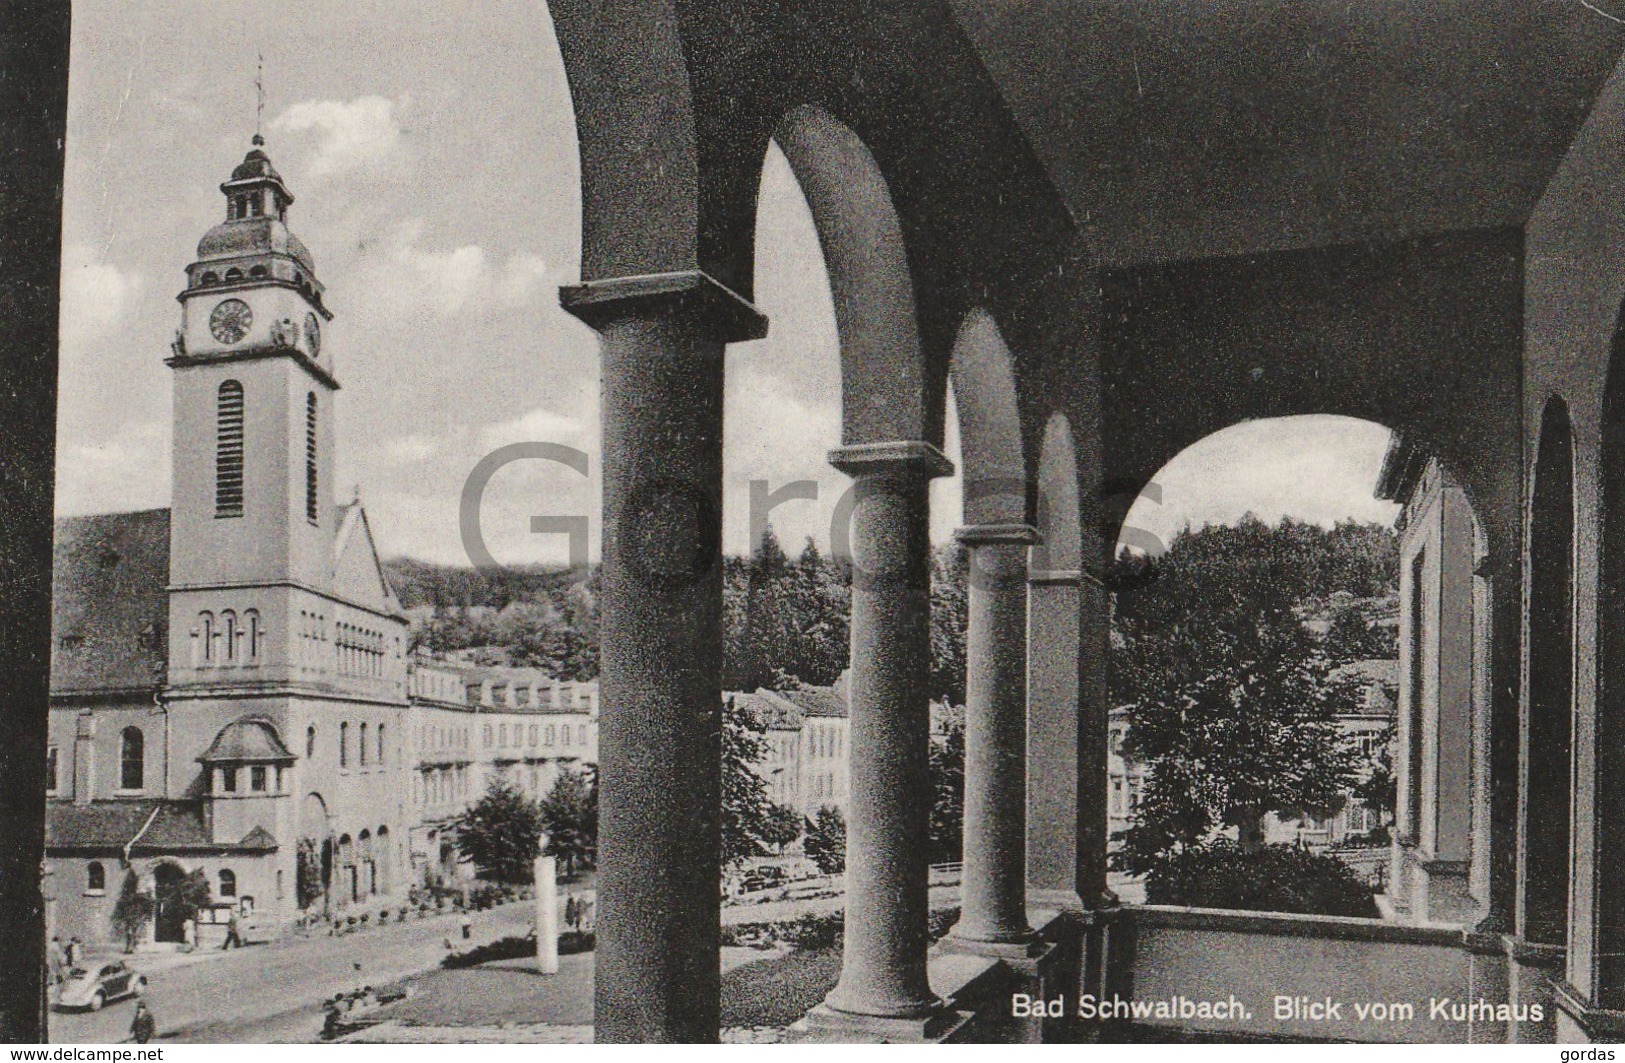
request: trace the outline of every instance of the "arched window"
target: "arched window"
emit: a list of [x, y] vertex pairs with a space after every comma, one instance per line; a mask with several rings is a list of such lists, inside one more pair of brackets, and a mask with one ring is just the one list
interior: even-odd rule
[[339, 753], [340, 767], [347, 767], [349, 760], [349, 722], [341, 722], [340, 729], [340, 746]]
[[318, 410], [317, 397], [313, 391], [307, 394], [306, 417], [306, 506], [307, 518], [313, 525], [319, 522], [319, 493], [317, 455], [317, 422]]
[[105, 891], [106, 885], [106, 872], [103, 864], [98, 861], [92, 861], [87, 866], [87, 877], [86, 888], [88, 892], [100, 893]]
[[144, 788], [144, 735], [140, 729], [132, 726], [123, 731], [121, 741], [120, 788], [127, 791], [137, 791]]
[[236, 380], [227, 380], [219, 386], [217, 394], [217, 436], [215, 501], [217, 518], [242, 516], [244, 509], [244, 429], [245, 403], [243, 386]]
[[205, 611], [199, 615], [198, 637], [199, 645], [198, 662], [203, 665], [212, 664], [215, 658], [215, 628], [214, 617], [211, 612]]
[[307, 727], [306, 755], [307, 759], [313, 758], [316, 744], [316, 728], [313, 723]]
[[239, 657], [240, 647], [240, 633], [235, 612], [231, 610], [226, 610], [221, 615], [221, 625], [224, 633], [225, 663], [235, 663]]
[[243, 627], [248, 662], [258, 663], [260, 659], [262, 650], [262, 630], [258, 610], [251, 609], [244, 612]]
[[368, 737], [368, 723], [362, 722], [359, 727], [359, 762], [361, 766], [366, 766], [369, 760]]
[[217, 285], [220, 281], [218, 274], [212, 271], [207, 271], [202, 274], [201, 281], [201, 285], [206, 286]]
[[386, 745], [385, 724], [379, 724], [377, 728], [376, 745], [376, 760], [379, 765], [385, 764], [386, 760]]
[[218, 879], [219, 885], [219, 895], [223, 898], [232, 898], [236, 896], [237, 884], [235, 874], [232, 870], [222, 869], [219, 873]]
[[225, 278], [228, 283], [243, 280], [244, 274], [240, 268], [232, 267], [226, 271]]
[[265, 278], [268, 274], [268, 270], [266, 266], [262, 265], [255, 265], [250, 270], [250, 276], [256, 278]]

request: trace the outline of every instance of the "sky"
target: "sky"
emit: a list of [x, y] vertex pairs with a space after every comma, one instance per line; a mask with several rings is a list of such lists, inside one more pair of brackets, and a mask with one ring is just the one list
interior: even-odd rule
[[[565, 540], [529, 533], [530, 516], [587, 514], [597, 524], [598, 359], [594, 333], [558, 309], [557, 287], [579, 280], [579, 173], [567, 84], [545, 5], [537, 0], [482, 0], [478, 4], [388, 0], [248, 2], [244, 0], [75, 0], [67, 145], [57, 507], [62, 516], [169, 504], [170, 372], [163, 364], [180, 312], [175, 299], [199, 237], [225, 215], [218, 187], [248, 148], [256, 123], [255, 66], [263, 53], [267, 150], [295, 196], [289, 225], [311, 249], [335, 319], [323, 331], [340, 375], [337, 483], [345, 500], [358, 488], [383, 554], [464, 563], [456, 509], [464, 480], [482, 456], [507, 443], [544, 440], [588, 452], [589, 476], [534, 460], [508, 466], [489, 483], [480, 526], [493, 556], [506, 563], [563, 561]], [[813, 223], [783, 157], [769, 149], [759, 205], [757, 303], [773, 323], [767, 339], [729, 347], [726, 364], [724, 549], [747, 550], [750, 482], [816, 481], [820, 498], [776, 508], [771, 522], [792, 551], [809, 535], [827, 547], [829, 518], [848, 481], [823, 461], [839, 440], [839, 383], [833, 310]], [[1158, 475], [1161, 503], [1139, 502], [1128, 524], [1164, 539], [1183, 525], [1289, 513], [1324, 524], [1349, 515], [1389, 521], [1394, 508], [1370, 498], [1387, 431], [1341, 418], [1299, 418], [1237, 427], [1190, 448]], [[944, 539], [959, 520], [958, 481], [933, 483], [933, 538]], [[958, 464], [952, 417], [945, 449]]]

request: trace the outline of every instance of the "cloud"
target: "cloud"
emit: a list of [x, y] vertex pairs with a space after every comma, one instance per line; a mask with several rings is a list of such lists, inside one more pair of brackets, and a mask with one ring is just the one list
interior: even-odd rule
[[[129, 425], [100, 443], [72, 443], [59, 431], [55, 509], [63, 515], [123, 511], [164, 504], [169, 497], [168, 482], [170, 426], [166, 418]], [[154, 477], [154, 470], [164, 473]]]
[[139, 273], [124, 271], [110, 263], [101, 260], [93, 248], [84, 243], [69, 243], [64, 248], [61, 277], [60, 340], [63, 356], [67, 359], [84, 354], [89, 347], [115, 334], [119, 327], [129, 321], [140, 301], [145, 278]]
[[1144, 548], [1152, 542], [1168, 543], [1186, 525], [1232, 524], [1250, 511], [1271, 524], [1286, 515], [1324, 525], [1347, 519], [1392, 523], [1399, 507], [1374, 497], [1374, 488], [1390, 433], [1378, 424], [1339, 416], [1311, 415], [1246, 422], [1218, 432], [1185, 449], [1153, 477], [1160, 496], [1142, 492], [1124, 522], [1135, 534], [1123, 540]]
[[291, 106], [269, 124], [273, 131], [316, 132], [320, 137], [307, 168], [309, 176], [316, 178], [398, 163], [404, 156], [405, 148], [399, 116], [401, 102], [370, 94], [350, 101], [326, 100], [301, 102]]
[[381, 282], [367, 287], [382, 294], [392, 311], [418, 313], [427, 310], [444, 317], [496, 309], [521, 309], [535, 305], [550, 292], [548, 264], [540, 255], [518, 251], [499, 263], [478, 244], [467, 244], [442, 250], [425, 245], [425, 220], [415, 217], [401, 221], [390, 231], [381, 255], [368, 268], [382, 273]]

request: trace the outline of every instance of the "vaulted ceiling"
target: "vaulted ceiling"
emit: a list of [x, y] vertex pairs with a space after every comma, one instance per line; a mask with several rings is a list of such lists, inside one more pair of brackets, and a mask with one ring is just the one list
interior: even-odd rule
[[1106, 266], [1236, 254], [1523, 223], [1625, 48], [1624, 0], [949, 0], [1038, 158]]

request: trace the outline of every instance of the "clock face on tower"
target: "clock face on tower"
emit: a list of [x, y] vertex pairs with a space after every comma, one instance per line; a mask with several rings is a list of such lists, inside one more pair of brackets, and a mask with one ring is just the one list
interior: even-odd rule
[[306, 340], [312, 357], [318, 356], [320, 352], [321, 339], [319, 323], [318, 319], [314, 313], [307, 313], [304, 324]]
[[253, 314], [247, 303], [237, 299], [227, 299], [216, 306], [210, 315], [209, 326], [212, 334], [216, 340], [224, 344], [234, 344], [241, 340], [248, 332], [252, 326]]

